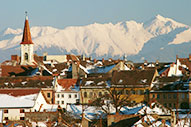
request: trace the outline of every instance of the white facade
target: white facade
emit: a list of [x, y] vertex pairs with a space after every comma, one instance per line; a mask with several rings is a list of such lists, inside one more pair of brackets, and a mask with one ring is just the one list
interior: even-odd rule
[[45, 61], [48, 61], [55, 60], [60, 63], [68, 62], [67, 61], [67, 56], [65, 55], [45, 55], [44, 58], [45, 56]]
[[182, 76], [182, 71], [178, 68], [182, 66], [179, 60], [180, 59], [177, 59], [176, 64], [172, 64], [170, 67], [168, 74], [168, 76]]
[[56, 92], [55, 95], [55, 104], [57, 104], [61, 106], [63, 108], [67, 108], [67, 104], [75, 104], [79, 102], [80, 96], [79, 92], [75, 91], [59, 91], [61, 92]]
[[19, 64], [24, 65], [34, 65], [34, 58], [33, 49], [34, 45], [32, 44], [21, 44], [21, 63]]

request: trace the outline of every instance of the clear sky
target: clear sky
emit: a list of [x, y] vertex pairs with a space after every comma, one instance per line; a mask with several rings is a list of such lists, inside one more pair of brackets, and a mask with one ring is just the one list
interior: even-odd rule
[[171, 18], [179, 22], [189, 25], [191, 25], [191, 0], [0, 0], [0, 31], [8, 27], [13, 28], [23, 28], [24, 21], [25, 15], [24, 11], [28, 11], [28, 14], [30, 22], [30, 26], [52, 26], [58, 28], [64, 28], [67, 26], [78, 26], [90, 24], [97, 22], [98, 23], [107, 23], [111, 22], [115, 24], [116, 23], [121, 21], [134, 20], [138, 22], [143, 22], [148, 20], [158, 14], [162, 15], [162, 16]]

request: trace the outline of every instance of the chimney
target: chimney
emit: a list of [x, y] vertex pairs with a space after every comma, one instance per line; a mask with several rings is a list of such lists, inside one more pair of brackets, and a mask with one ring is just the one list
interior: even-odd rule
[[11, 60], [13, 60], [19, 62], [19, 56], [17, 55], [11, 55]]
[[189, 61], [191, 61], [191, 54], [189, 54]]
[[178, 55], [176, 55], [176, 59], [178, 59]]
[[98, 62], [96, 61], [98, 60], [94, 59], [94, 63]]
[[47, 59], [47, 57], [48, 53], [46, 52], [44, 52], [43, 55], [43, 60], [46, 61]]
[[102, 58], [102, 63], [104, 63], [104, 58]]

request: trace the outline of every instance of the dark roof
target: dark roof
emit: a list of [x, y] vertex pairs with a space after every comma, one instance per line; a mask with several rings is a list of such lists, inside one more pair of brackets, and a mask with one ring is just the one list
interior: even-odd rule
[[53, 77], [51, 76], [40, 76], [28, 77], [24, 76], [20, 76], [18, 77], [0, 77], [0, 88], [24, 88], [31, 87], [44, 88], [51, 87], [52, 85]]
[[136, 116], [134, 117], [125, 119], [111, 125], [110, 127], [131, 127], [132, 126], [142, 118], [141, 116]]
[[91, 77], [87, 78], [84, 78], [81, 83], [80, 85], [83, 86], [106, 86], [106, 82], [109, 82], [110, 80], [110, 78], [108, 77], [98, 77], [100, 78], [96, 77]]
[[188, 84], [189, 78], [187, 77], [183, 77], [174, 76], [170, 77], [156, 77], [153, 83], [153, 84], [152, 90], [159, 91], [163, 90], [162, 91], [178, 90], [187, 90], [189, 88]]
[[113, 73], [112, 80], [112, 84], [117, 85], [141, 85], [145, 86], [143, 85], [148, 85], [150, 86], [152, 82], [154, 75], [156, 71], [155, 69], [150, 69], [148, 70], [141, 70], [125, 71], [114, 71]]

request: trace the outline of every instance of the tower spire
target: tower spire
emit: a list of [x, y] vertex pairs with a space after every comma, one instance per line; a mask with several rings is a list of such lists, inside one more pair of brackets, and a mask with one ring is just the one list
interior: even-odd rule
[[30, 29], [29, 24], [28, 18], [27, 11], [25, 11], [26, 16], [25, 19], [25, 23], [24, 27], [23, 34], [22, 42], [19, 44], [33, 44], [31, 37]]

